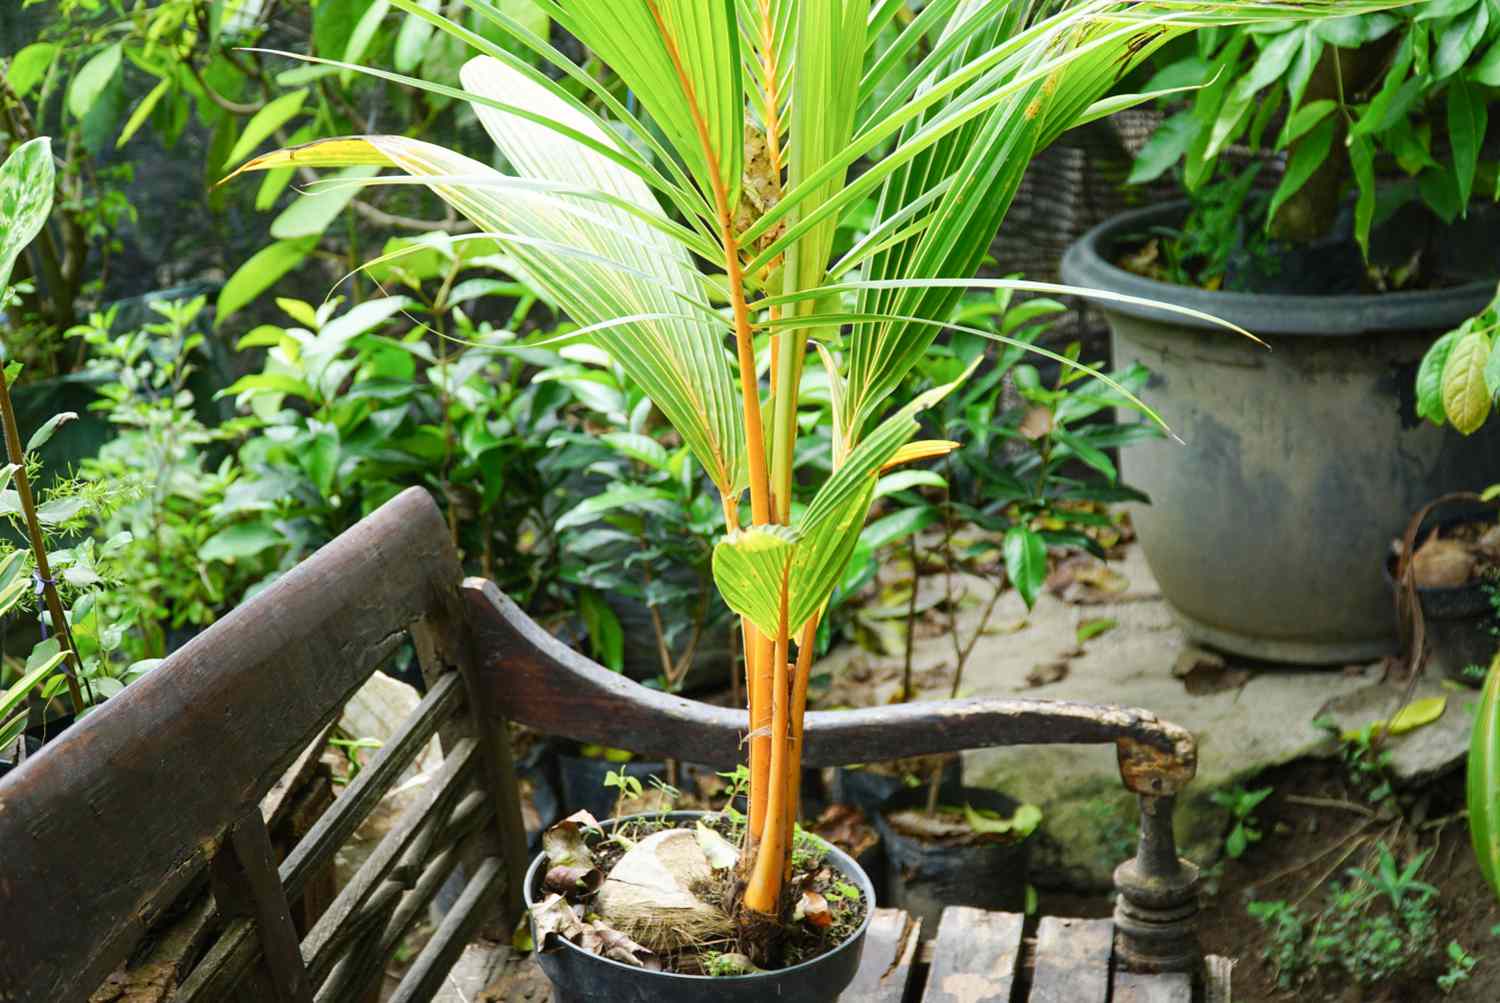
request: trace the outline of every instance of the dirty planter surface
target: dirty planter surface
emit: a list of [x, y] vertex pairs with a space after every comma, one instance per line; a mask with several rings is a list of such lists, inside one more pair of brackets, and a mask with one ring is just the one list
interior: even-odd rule
[[[817, 958], [780, 970], [744, 976], [710, 977], [651, 971], [617, 962], [588, 952], [562, 939], [554, 950], [537, 952], [536, 960], [553, 985], [555, 1003], [793, 1003], [837, 1003], [838, 997], [854, 978], [874, 910], [874, 891], [867, 876], [849, 856], [830, 844], [826, 861], [862, 890], [868, 909], [857, 931], [844, 942]], [[528, 909], [537, 905], [544, 896], [541, 885], [546, 873], [546, 856], [537, 856], [526, 874], [525, 893]], [[666, 819], [683, 823], [714, 816], [709, 812], [672, 812], [629, 816], [619, 821]]]
[[1121, 455], [1121, 477], [1153, 500], [1131, 514], [1153, 573], [1191, 638], [1229, 651], [1267, 660], [1339, 665], [1384, 655], [1396, 645], [1389, 596], [1375, 561], [1415, 508], [1434, 496], [1500, 480], [1500, 427], [1494, 423], [1467, 439], [1416, 418], [1413, 385], [1417, 364], [1433, 339], [1484, 308], [1494, 293], [1493, 277], [1442, 290], [1372, 295], [1307, 296], [1212, 292], [1150, 280], [1113, 266], [1112, 256], [1125, 239], [1180, 219], [1181, 206], [1164, 206], [1124, 214], [1090, 232], [1070, 249], [1061, 268], [1067, 282], [1196, 309], [1240, 325], [1269, 343], [1269, 351], [1226, 329], [1134, 304], [1100, 304], [1111, 325], [1116, 368], [1142, 362], [1153, 374], [1143, 397], [1187, 444], [1164, 439], [1136, 444]]

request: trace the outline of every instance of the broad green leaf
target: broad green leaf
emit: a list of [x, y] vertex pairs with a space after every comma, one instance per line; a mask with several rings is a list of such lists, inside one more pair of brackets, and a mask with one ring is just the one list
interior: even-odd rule
[[42, 524], [52, 526], [63, 525], [74, 519], [88, 508], [88, 500], [77, 496], [55, 497], [39, 504], [36, 509], [37, 518]]
[[117, 42], [98, 52], [76, 72], [70, 84], [67, 94], [67, 106], [70, 113], [80, 121], [85, 118], [118, 72], [123, 56], [123, 45]]
[[622, 507], [665, 503], [672, 500], [671, 493], [663, 489], [638, 484], [620, 483], [608, 488], [599, 494], [584, 500], [562, 515], [555, 524], [555, 530], [560, 531], [595, 522], [607, 513]]
[[1277, 145], [1281, 148], [1289, 145], [1299, 139], [1333, 112], [1338, 103], [1331, 99], [1320, 99], [1305, 104], [1289, 117]]
[[1479, 870], [1496, 896], [1500, 899], [1500, 655], [1490, 665], [1472, 729], [1467, 762], [1466, 793], [1469, 832]]
[[1453, 151], [1454, 171], [1460, 205], [1466, 207], [1471, 193], [1480, 153], [1487, 128], [1486, 95], [1470, 84], [1463, 76], [1453, 76], [1447, 87], [1447, 117], [1449, 136]]
[[602, 435], [602, 439], [618, 452], [658, 470], [666, 469], [670, 458], [666, 448], [649, 436], [637, 433], [623, 432], [613, 432]]
[[859, 546], [873, 552], [885, 546], [910, 537], [938, 521], [941, 511], [929, 504], [900, 509], [865, 526], [859, 536]]
[[1314, 25], [1314, 31], [1325, 41], [1341, 48], [1357, 48], [1383, 37], [1402, 23], [1391, 15], [1379, 12], [1346, 17], [1325, 19]]
[[1437, 48], [1432, 58], [1432, 70], [1434, 78], [1441, 80], [1457, 74], [1465, 65], [1474, 51], [1483, 40], [1490, 23], [1489, 0], [1483, 0], [1475, 4], [1467, 15], [1448, 24], [1437, 37]]
[[29, 453], [39, 449], [47, 443], [62, 424], [78, 418], [78, 413], [69, 411], [54, 415], [50, 418], [31, 435], [24, 450]]
[[1355, 235], [1364, 257], [1368, 260], [1370, 235], [1376, 207], [1376, 181], [1374, 167], [1374, 148], [1370, 139], [1361, 136], [1349, 138], [1348, 154], [1355, 180], [1357, 193], [1355, 212]]
[[304, 88], [284, 94], [267, 104], [258, 112], [246, 124], [230, 154], [226, 157], [225, 164], [230, 167], [237, 166], [249, 156], [264, 142], [299, 114], [310, 91]]
[[1047, 552], [1045, 543], [1039, 535], [1022, 526], [1012, 526], [1006, 533], [1002, 542], [1002, 550], [1008, 577], [1017, 590], [1028, 609], [1033, 607], [1047, 576]]
[[1492, 399], [1500, 397], [1500, 339], [1496, 339], [1495, 344], [1491, 349], [1485, 365], [1484, 374], [1485, 386]]
[[215, 398], [236, 397], [242, 394], [253, 396], [258, 392], [262, 392], [293, 395], [308, 401], [314, 401], [318, 399], [316, 391], [306, 382], [286, 373], [264, 372], [248, 374], [215, 394]]
[[163, 97], [172, 89], [172, 79], [163, 79], [139, 102], [127, 121], [115, 143], [116, 150], [123, 148], [147, 120]]
[[1020, 804], [1011, 818], [1001, 818], [992, 812], [977, 810], [966, 802], [964, 809], [966, 820], [974, 831], [981, 834], [1010, 835], [1018, 839], [1023, 839], [1030, 835], [1041, 823], [1043, 814], [1040, 808], [1031, 804]]
[[941, 475], [929, 470], [901, 470], [882, 477], [878, 480], [874, 497], [878, 499], [888, 495], [918, 487], [947, 488], [947, 482]]
[[[344, 62], [357, 65], [362, 61], [390, 8], [389, 0], [374, 0], [356, 23], [350, 35], [342, 57]], [[340, 82], [347, 88], [352, 82], [355, 71], [347, 69], [341, 73]]]
[[[393, 63], [398, 72], [409, 73], [421, 66], [430, 40], [435, 30], [434, 25], [426, 19], [413, 15], [408, 15], [403, 22], [396, 41], [393, 58]], [[440, 8], [440, 0], [416, 0], [425, 11], [436, 13]]]
[[1155, 130], [1141, 149], [1134, 162], [1126, 184], [1144, 184], [1155, 180], [1163, 174], [1184, 155], [1201, 127], [1198, 121], [1190, 112], [1180, 112], [1166, 120]]
[[593, 657], [612, 671], [621, 672], [624, 667], [624, 631], [618, 617], [596, 590], [583, 589], [578, 592], [579, 610], [589, 637]]
[[224, 285], [217, 302], [215, 325], [220, 326], [231, 316], [250, 303], [308, 257], [317, 246], [318, 238], [314, 236], [294, 240], [280, 241], [260, 250], [235, 272]]
[[16, 260], [46, 224], [53, 203], [55, 178], [50, 139], [42, 137], [23, 144], [12, 153], [0, 168], [0, 292], [7, 287]]
[[1484, 379], [1484, 371], [1491, 348], [1490, 340], [1482, 331], [1470, 330], [1454, 343], [1443, 367], [1441, 383], [1443, 408], [1450, 422], [1462, 434], [1469, 435], [1482, 426], [1491, 409], [1491, 398]]
[[1416, 379], [1416, 412], [1419, 417], [1425, 418], [1440, 427], [1447, 420], [1443, 404], [1443, 372], [1452, 349], [1464, 330], [1456, 330], [1441, 336], [1430, 346], [1420, 363]]
[[0, 696], [0, 720], [4, 720], [20, 706], [29, 692], [60, 665], [66, 656], [55, 637], [38, 643], [28, 658], [23, 676]]
[[1500, 39], [1497, 39], [1489, 48], [1481, 59], [1474, 64], [1467, 73], [1473, 83], [1494, 87], [1500, 86]]
[[1268, 227], [1284, 203], [1302, 188], [1327, 158], [1331, 150], [1336, 127], [1336, 119], [1328, 118], [1317, 125], [1296, 146], [1292, 153], [1285, 175], [1272, 196], [1266, 216]]
[[271, 548], [287, 542], [284, 536], [272, 526], [260, 523], [242, 523], [231, 526], [216, 533], [205, 541], [198, 550], [198, 557], [204, 561], [223, 561], [230, 562], [255, 556]]
[[330, 184], [301, 196], [281, 213], [273, 222], [270, 229], [271, 236], [277, 240], [288, 241], [321, 236], [359, 193], [359, 187], [353, 182], [374, 177], [379, 173], [379, 167], [371, 165], [360, 165], [346, 168], [338, 173]]
[[36, 42], [24, 47], [14, 55], [10, 61], [6, 77], [7, 82], [18, 98], [25, 98], [36, 85], [42, 82], [57, 56], [59, 49], [57, 43], [45, 42]]

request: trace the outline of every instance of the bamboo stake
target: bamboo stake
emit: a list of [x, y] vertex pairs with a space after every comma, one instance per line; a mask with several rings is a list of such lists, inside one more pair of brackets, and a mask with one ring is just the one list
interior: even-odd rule
[[29, 541], [35, 560], [36, 572], [54, 629], [65, 654], [63, 666], [75, 715], [81, 713], [87, 705], [79, 683], [80, 668], [69, 625], [52, 578], [34, 499], [25, 467], [25, 460], [7, 376], [0, 370], [0, 415], [3, 419], [6, 450], [9, 462], [15, 466], [13, 479], [27, 526]]

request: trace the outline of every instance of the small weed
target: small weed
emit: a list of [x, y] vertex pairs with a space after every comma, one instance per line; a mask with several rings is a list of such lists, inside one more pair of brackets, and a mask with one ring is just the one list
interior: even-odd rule
[[1253, 814], [1254, 810], [1274, 791], [1269, 787], [1249, 791], [1236, 784], [1230, 791], [1214, 791], [1209, 797], [1213, 803], [1228, 810], [1234, 823], [1225, 843], [1225, 849], [1230, 858], [1239, 859], [1252, 843], [1258, 842], [1263, 835]]
[[1447, 947], [1449, 965], [1448, 970], [1438, 976], [1436, 980], [1440, 989], [1445, 995], [1451, 993], [1458, 984], [1468, 980], [1477, 962], [1476, 958], [1470, 954], [1456, 941], [1450, 941]]
[[608, 771], [602, 785], [607, 788], [614, 788], [618, 791], [613, 814], [617, 820], [620, 816], [623, 804], [628, 800], [639, 799], [643, 793], [643, 787], [639, 779], [627, 773], [626, 769], [622, 766], [618, 771]]
[[1343, 761], [1351, 783], [1364, 792], [1367, 799], [1375, 805], [1392, 796], [1394, 790], [1389, 771], [1392, 752], [1381, 747], [1377, 734], [1381, 726], [1379, 722], [1372, 722], [1356, 733], [1343, 733], [1334, 719], [1323, 717], [1314, 720], [1314, 725], [1329, 731], [1341, 743]]
[[1435, 887], [1415, 877], [1428, 856], [1424, 851], [1402, 869], [1387, 846], [1380, 844], [1376, 869], [1348, 868], [1348, 883], [1331, 885], [1323, 910], [1310, 916], [1284, 901], [1249, 903], [1249, 914], [1270, 930], [1270, 943], [1262, 954], [1275, 970], [1278, 985], [1287, 991], [1321, 975], [1341, 970], [1345, 976], [1366, 984], [1384, 981], [1436, 954]]

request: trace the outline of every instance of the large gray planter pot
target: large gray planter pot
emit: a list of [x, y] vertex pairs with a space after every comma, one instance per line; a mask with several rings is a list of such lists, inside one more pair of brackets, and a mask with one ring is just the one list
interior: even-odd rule
[[1149, 494], [1152, 504], [1132, 512], [1141, 544], [1161, 589], [1192, 639], [1238, 654], [1275, 661], [1333, 664], [1372, 659], [1395, 649], [1392, 602], [1380, 572], [1380, 559], [1413, 511], [1430, 498], [1458, 489], [1475, 490], [1500, 480], [1500, 423], [1467, 438], [1416, 418], [1413, 385], [1417, 364], [1433, 339], [1484, 308], [1495, 292], [1493, 277], [1443, 290], [1380, 295], [1294, 296], [1212, 292], [1153, 281], [1111, 264], [1118, 240], [1182, 218], [1182, 206], [1164, 206], [1122, 214], [1092, 231], [1069, 249], [1061, 268], [1065, 282], [1192, 308], [1238, 324], [1268, 342], [1270, 351], [1214, 325], [1137, 305], [1101, 303], [1112, 330], [1115, 367], [1141, 362], [1154, 374], [1143, 397], [1187, 444], [1156, 440], [1122, 451], [1121, 478]]

